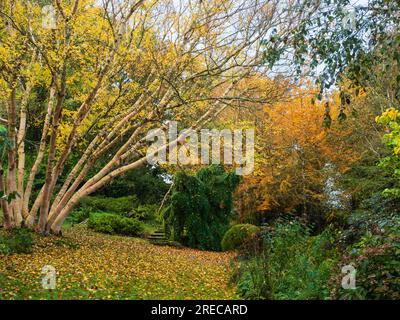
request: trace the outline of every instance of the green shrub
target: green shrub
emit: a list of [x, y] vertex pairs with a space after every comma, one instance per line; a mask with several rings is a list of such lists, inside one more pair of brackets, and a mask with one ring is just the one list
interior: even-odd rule
[[67, 219], [70, 223], [75, 224], [80, 223], [88, 219], [92, 212], [100, 212], [111, 213], [125, 216], [148, 222], [156, 220], [156, 214], [158, 207], [155, 205], [140, 205], [136, 208], [138, 201], [137, 196], [132, 196], [115, 198], [106, 198], [97, 196], [87, 197], [81, 200], [79, 207], [76, 208]]
[[251, 224], [237, 224], [230, 228], [225, 234], [221, 242], [221, 247], [223, 251], [237, 249], [241, 247], [247, 239], [248, 239], [254, 234], [260, 231], [260, 228]]
[[229, 227], [229, 222], [232, 215], [233, 203], [233, 193], [241, 178], [233, 172], [226, 172], [223, 166], [219, 165], [210, 165], [210, 166], [200, 169], [194, 177], [183, 172], [178, 172], [174, 178], [174, 183], [171, 194], [170, 204], [164, 211], [162, 216], [164, 221], [166, 234], [173, 240], [184, 244], [190, 247], [205, 250], [220, 250], [223, 236]]
[[31, 253], [33, 244], [34, 243], [33, 238], [32, 232], [28, 229], [23, 228], [19, 228], [8, 232], [4, 235], [0, 237], [0, 254], [17, 253]]
[[98, 196], [86, 197], [80, 201], [80, 207], [82, 211], [89, 212], [102, 212], [119, 214], [128, 215], [132, 210], [138, 206], [139, 202], [136, 196], [135, 195], [117, 198], [101, 197]]
[[271, 274], [271, 270], [269, 268], [266, 257], [262, 254], [263, 255], [256, 256], [249, 260], [245, 264], [241, 264], [239, 270], [236, 272], [240, 274], [237, 285], [237, 293], [245, 299], [252, 300], [256, 300], [265, 299], [269, 300], [273, 299], [273, 283]]
[[[331, 280], [332, 286], [332, 297], [335, 299], [370, 299], [383, 300], [392, 299], [396, 300], [400, 299], [400, 220], [398, 217], [396, 226], [391, 224], [387, 227], [376, 230], [374, 234], [370, 231], [360, 238], [358, 242], [350, 246], [346, 249], [346, 253], [338, 264], [337, 271]], [[340, 285], [340, 279], [343, 275], [340, 269], [345, 265], [353, 265], [356, 270], [356, 288], [352, 290], [344, 290]]]
[[267, 234], [265, 238], [265, 246], [262, 253], [241, 262], [235, 275], [238, 286], [238, 292], [244, 299], [326, 299], [330, 297], [329, 281], [331, 273], [337, 262], [337, 253], [332, 244], [334, 237], [333, 232], [329, 229], [316, 236], [311, 236], [308, 229], [296, 221], [294, 222], [278, 224], [272, 234]]
[[137, 219], [122, 217], [116, 221], [116, 224], [114, 228], [115, 229], [117, 234], [127, 235], [134, 236], [138, 236], [142, 234], [144, 230], [143, 224], [139, 221]]
[[132, 236], [137, 236], [141, 235], [144, 229], [143, 223], [133, 218], [124, 217], [119, 215], [107, 213], [95, 213], [90, 215], [88, 223], [88, 227], [98, 232], [110, 234], [116, 234]]
[[88, 219], [90, 215], [91, 212], [85, 208], [79, 207], [75, 209], [74, 209], [68, 217], [67, 216], [66, 222], [68, 222], [72, 224], [78, 224]]
[[146, 222], [155, 222], [157, 219], [157, 213], [159, 206], [157, 205], [152, 205], [146, 204], [148, 205], [140, 205], [136, 208], [130, 213], [130, 217], [135, 218], [138, 220]]
[[100, 190], [97, 194], [107, 197], [114, 197], [112, 198], [134, 195], [139, 199], [141, 204], [151, 204], [160, 203], [170, 186], [165, 180], [166, 171], [159, 166], [149, 166], [144, 166], [128, 172], [119, 178], [112, 181], [107, 187]]

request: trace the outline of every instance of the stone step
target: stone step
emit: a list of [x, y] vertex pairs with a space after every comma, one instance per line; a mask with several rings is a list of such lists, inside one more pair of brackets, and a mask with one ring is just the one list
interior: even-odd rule
[[155, 231], [149, 235], [148, 239], [151, 240], [158, 240], [156, 241], [166, 240], [166, 236], [164, 231], [161, 230], [157, 230]]
[[149, 239], [149, 242], [155, 245], [169, 245], [169, 242], [171, 242], [165, 239], [156, 240], [154, 239]]
[[165, 234], [164, 230], [155, 230], [154, 232], [149, 235], [148, 239], [150, 243], [157, 245], [169, 245], [170, 243], [169, 239], [167, 239]]
[[163, 235], [157, 235], [151, 234], [149, 237], [149, 239], [165, 239], [165, 236]]
[[150, 242], [169, 242], [169, 240], [164, 238], [162, 239], [149, 239]]

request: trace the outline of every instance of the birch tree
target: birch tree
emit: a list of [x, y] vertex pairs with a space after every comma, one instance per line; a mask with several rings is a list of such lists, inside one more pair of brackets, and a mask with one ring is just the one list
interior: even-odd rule
[[[170, 120], [180, 121], [193, 130], [198, 130], [231, 105], [240, 101], [268, 102], [272, 97], [244, 84], [247, 78], [267, 77], [270, 71], [264, 65], [266, 47], [276, 45], [264, 42], [272, 33], [284, 41], [290, 41], [292, 31], [308, 19], [315, 9], [300, 2], [212, 0], [208, 1], [140, 0], [54, 0], [44, 7], [42, 1], [0, 0], [0, 124], [6, 128], [5, 156], [0, 161], [0, 179], [1, 205], [6, 229], [26, 225], [42, 234], [60, 234], [62, 224], [82, 198], [93, 193], [125, 173], [146, 164], [146, 133], [153, 128], [165, 128]], [[40, 124], [40, 139], [36, 141], [32, 164], [27, 164], [26, 135], [31, 120], [30, 109], [39, 102], [35, 90], [40, 89], [47, 97]], [[39, 191], [33, 192], [39, 169], [44, 167], [45, 179]], [[178, 141], [179, 137], [160, 148], [166, 149]], [[105, 164], [98, 168], [100, 161]]]

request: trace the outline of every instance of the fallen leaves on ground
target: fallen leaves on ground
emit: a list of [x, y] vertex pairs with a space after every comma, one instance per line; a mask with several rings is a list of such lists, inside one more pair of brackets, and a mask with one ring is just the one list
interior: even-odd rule
[[[82, 228], [76, 227], [67, 231], [64, 237], [38, 237], [32, 254], [14, 254], [0, 257], [0, 299], [236, 299], [235, 288], [229, 284], [230, 266], [233, 255], [229, 253], [212, 252], [153, 245], [142, 239], [97, 234]], [[42, 268], [46, 265], [54, 266], [57, 272], [57, 286], [55, 290], [46, 290], [42, 288]]]

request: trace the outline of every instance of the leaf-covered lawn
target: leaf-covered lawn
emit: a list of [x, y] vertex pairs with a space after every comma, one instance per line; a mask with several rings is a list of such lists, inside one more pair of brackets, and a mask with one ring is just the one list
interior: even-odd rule
[[[55, 237], [37, 238], [32, 254], [24, 254], [0, 255], [0, 299], [236, 299], [235, 288], [229, 284], [231, 254], [177, 248], [153, 245], [142, 239], [102, 235], [91, 232], [83, 228], [71, 228], [60, 238]], [[45, 264], [53, 266], [57, 269], [57, 288], [52, 291], [42, 289], [42, 268]]]

